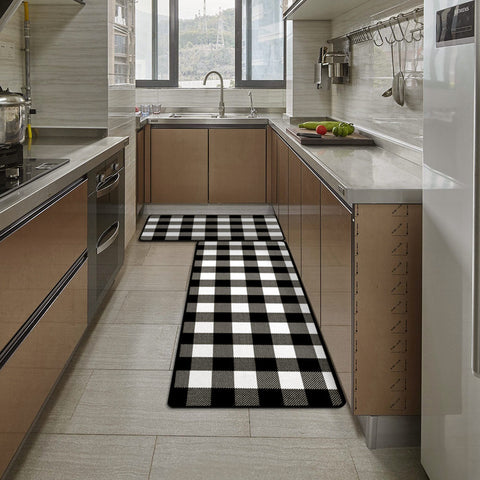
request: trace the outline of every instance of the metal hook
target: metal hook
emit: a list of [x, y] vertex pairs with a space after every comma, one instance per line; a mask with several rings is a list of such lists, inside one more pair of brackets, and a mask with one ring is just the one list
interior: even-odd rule
[[[412, 38], [415, 41], [421, 41], [423, 37], [423, 30], [424, 24], [418, 20], [418, 13], [421, 11], [417, 8], [414, 12], [414, 16], [415, 28], [411, 30]], [[415, 37], [414, 33], [418, 33], [418, 37]]]
[[386, 42], [390, 45], [394, 45], [392, 44], [396, 43], [396, 39], [394, 30], [391, 24], [391, 19], [388, 20], [388, 21], [392, 35], [390, 39], [385, 36], [384, 38]]
[[[384, 39], [381, 34], [381, 30], [380, 28], [376, 28], [376, 30], [375, 30], [380, 38], [381, 42], [382, 43], [377, 43], [377, 40], [376, 42], [375, 37], [370, 28], [369, 28], [372, 39], [375, 45], [375, 46], [379, 47], [383, 46], [385, 42]], [[377, 22], [376, 26], [379, 26], [377, 25], [381, 22]]]
[[[392, 22], [396, 20], [397, 20], [398, 23], [398, 17], [391, 17], [388, 21], [390, 28], [392, 32], [394, 41], [398, 42], [399, 43], [403, 41], [403, 38], [397, 38], [394, 27], [392, 26]], [[403, 37], [403, 32], [401, 28], [400, 29]]]
[[[409, 31], [410, 18], [406, 15], [402, 13], [397, 17], [397, 21], [399, 25], [399, 27], [402, 33], [404, 41], [408, 43], [412, 43], [414, 40], [413, 35], [410, 31], [411, 36], [410, 41], [408, 38], [407, 40], [407, 35], [406, 35]], [[405, 31], [401, 28], [400, 21], [400, 17], [403, 17], [403, 19], [406, 19], [406, 24]]]

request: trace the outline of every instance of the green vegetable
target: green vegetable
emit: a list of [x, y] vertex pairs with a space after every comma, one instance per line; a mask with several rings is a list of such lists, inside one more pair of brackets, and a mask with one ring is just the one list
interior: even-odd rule
[[335, 136], [346, 137], [349, 133], [349, 126], [345, 124], [338, 124], [340, 125], [334, 127], [332, 131], [332, 132]]
[[351, 123], [346, 123], [344, 122], [339, 125], [347, 128], [348, 135], [350, 135], [354, 133], [355, 129], [354, 125]]
[[332, 131], [334, 127], [338, 126], [341, 122], [331, 121], [325, 121], [319, 122], [309, 121], [311, 122], [306, 122], [299, 125], [300, 128], [305, 128], [311, 130], [316, 130], [317, 126], [322, 125], [328, 130], [326, 131]]

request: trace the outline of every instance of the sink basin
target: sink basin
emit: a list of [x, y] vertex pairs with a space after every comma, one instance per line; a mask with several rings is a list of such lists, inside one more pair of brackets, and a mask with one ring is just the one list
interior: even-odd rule
[[168, 118], [217, 118], [219, 114], [211, 113], [171, 113]]
[[[189, 118], [196, 119], [209, 118], [222, 119], [215, 113], [187, 113], [184, 112], [180, 113], [171, 113], [168, 118]], [[237, 113], [227, 113], [223, 118], [251, 118], [247, 114]]]
[[175, 112], [156, 115], [151, 115], [148, 119], [149, 124], [183, 124], [224, 125], [222, 126], [242, 124], [263, 125], [268, 124], [268, 118], [260, 116], [254, 118], [250, 118], [247, 113], [227, 113], [224, 118], [219, 118], [217, 113], [207, 112]]

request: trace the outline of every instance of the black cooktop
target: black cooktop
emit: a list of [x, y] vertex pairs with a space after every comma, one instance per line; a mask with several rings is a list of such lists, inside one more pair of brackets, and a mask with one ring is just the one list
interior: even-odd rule
[[2, 162], [2, 157], [0, 154], [0, 197], [4, 196], [61, 166], [69, 162], [69, 159], [30, 158], [25, 156], [20, 162]]

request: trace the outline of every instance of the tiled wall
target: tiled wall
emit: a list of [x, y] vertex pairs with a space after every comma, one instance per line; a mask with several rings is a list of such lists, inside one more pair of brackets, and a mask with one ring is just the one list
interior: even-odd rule
[[6, 59], [2, 58], [0, 61], [0, 86], [5, 89], [8, 87], [12, 91], [22, 92], [22, 88], [24, 84], [24, 56], [22, 50], [24, 46], [23, 35], [23, 8], [20, 7], [15, 14], [9, 21], [0, 33], [0, 42], [4, 42], [15, 45], [14, 54], [14, 59]]
[[331, 23], [327, 21], [289, 21], [287, 25], [287, 78], [286, 101], [286, 114], [293, 117], [316, 116], [330, 116], [331, 104], [331, 93], [327, 90], [317, 89], [314, 83], [315, 79], [314, 73], [319, 54], [320, 47], [326, 44], [327, 39], [331, 38]]
[[[121, 79], [122, 83], [116, 83], [116, 79], [114, 67], [114, 34], [115, 0], [108, 0], [108, 35], [109, 39], [108, 58], [108, 127], [110, 136], [129, 136], [129, 144], [125, 150], [125, 246], [130, 241], [136, 231], [136, 123], [134, 107], [135, 103], [135, 91], [134, 78], [125, 77]], [[134, 30], [135, 23], [134, 12], [134, 0], [128, 0], [127, 28]], [[129, 48], [129, 52], [134, 52], [133, 33], [130, 37], [132, 43]], [[129, 60], [134, 67], [134, 57], [132, 56]]]
[[[205, 107], [214, 109], [218, 107], [219, 99], [219, 88], [180, 89], [170, 88], [158, 89], [136, 88], [136, 102], [137, 106], [143, 104], [154, 104], [159, 103], [164, 107], [170, 108], [179, 107]], [[225, 89], [225, 104], [227, 112], [232, 108], [236, 108], [249, 107], [250, 103], [247, 91], [252, 90], [255, 108], [268, 108], [285, 109], [285, 89]]]
[[[37, 109], [37, 114], [32, 117], [33, 126], [58, 126], [107, 128], [110, 136], [129, 136], [130, 143], [126, 149], [126, 168], [125, 195], [126, 199], [125, 230], [126, 244], [133, 237], [136, 224], [135, 189], [136, 183], [135, 160], [136, 155], [134, 106], [135, 102], [134, 84], [115, 85], [113, 77], [113, 63], [108, 61], [113, 47], [112, 26], [115, 0], [95, 0], [82, 7], [74, 2], [69, 2], [64, 5], [31, 5], [32, 89], [33, 106]], [[24, 82], [23, 29], [23, 8], [20, 8], [0, 33], [0, 41], [16, 44], [14, 60], [1, 60], [0, 85], [20, 92]]]
[[33, 106], [38, 110], [32, 121], [33, 126], [107, 127], [107, 104], [108, 100], [107, 77], [108, 32], [106, 27], [107, 17], [107, 0], [88, 2], [84, 8], [70, 1], [65, 6], [55, 5], [32, 5], [30, 9], [31, 24], [32, 92]]
[[[355, 124], [420, 149], [423, 145], [423, 42], [402, 43], [402, 57], [406, 59], [406, 67], [405, 76], [406, 80], [405, 103], [403, 107], [397, 105], [392, 97], [384, 98], [381, 94], [392, 85], [391, 47], [386, 43], [381, 47], [376, 47], [371, 41], [352, 46], [351, 85], [332, 85], [332, 97], [331, 108], [332, 116], [354, 122]], [[395, 0], [371, 0], [332, 21], [332, 36], [335, 37], [403, 11], [408, 11], [424, 3], [418, 0], [402, 2]], [[398, 50], [395, 46], [395, 60], [398, 61]], [[390, 33], [384, 30], [383, 35]]]

